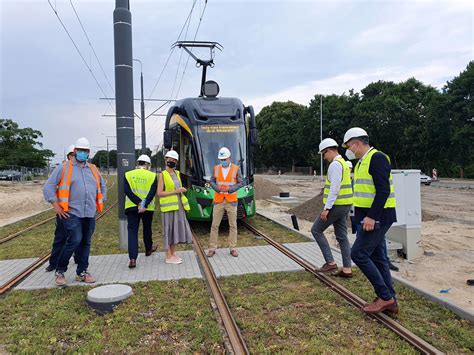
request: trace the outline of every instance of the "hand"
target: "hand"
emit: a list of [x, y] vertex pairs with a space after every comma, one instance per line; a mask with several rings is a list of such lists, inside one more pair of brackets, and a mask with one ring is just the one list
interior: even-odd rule
[[174, 191], [178, 194], [180, 193], [184, 193], [188, 190], [186, 188], [182, 187], [179, 188]]
[[363, 230], [367, 232], [373, 231], [374, 229], [375, 224], [375, 220], [369, 217], [365, 217], [363, 220]]
[[63, 208], [57, 202], [53, 202], [52, 204], [54, 209], [55, 209], [56, 214], [62, 219], [67, 219], [69, 216], [69, 214], [63, 210]]
[[139, 206], [138, 209], [138, 213], [144, 213], [146, 210], [146, 208]]
[[320, 215], [321, 220], [323, 221], [327, 221], [327, 217], [329, 213], [329, 210], [323, 210]]
[[219, 188], [219, 192], [223, 193], [227, 193], [229, 188], [226, 186], [222, 186]]

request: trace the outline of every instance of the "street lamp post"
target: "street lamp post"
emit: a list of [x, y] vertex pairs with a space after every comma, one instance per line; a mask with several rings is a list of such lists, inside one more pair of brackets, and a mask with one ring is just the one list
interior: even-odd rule
[[141, 98], [141, 136], [142, 150], [142, 154], [146, 154], [146, 144], [145, 123], [145, 110], [144, 99], [143, 78], [142, 65], [142, 61], [138, 59], [133, 59], [133, 61], [136, 61], [140, 63], [140, 78]]

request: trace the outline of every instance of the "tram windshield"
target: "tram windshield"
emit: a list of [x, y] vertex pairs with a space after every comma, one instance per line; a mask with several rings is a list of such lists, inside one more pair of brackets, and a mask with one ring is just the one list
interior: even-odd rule
[[199, 125], [197, 128], [200, 144], [204, 168], [204, 179], [208, 181], [210, 180], [213, 173], [214, 166], [219, 164], [218, 155], [219, 149], [222, 147], [227, 147], [231, 152], [231, 162], [234, 164], [239, 165], [243, 177], [246, 178], [246, 151], [247, 147], [246, 142], [245, 128], [243, 125], [235, 124], [226, 124], [224, 125], [216, 124], [214, 125]]

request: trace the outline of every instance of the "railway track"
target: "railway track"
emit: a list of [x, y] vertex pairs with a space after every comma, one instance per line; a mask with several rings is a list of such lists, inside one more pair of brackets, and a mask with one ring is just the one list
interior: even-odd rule
[[[30, 265], [2, 285], [0, 287], [0, 295], [4, 294], [10, 290], [16, 285], [29, 275], [35, 270], [46, 262], [50, 258], [51, 253], [49, 253], [43, 256], [42, 256]], [[112, 204], [99, 215], [96, 218], [97, 222], [99, 220], [118, 204], [118, 200]], [[36, 224], [34, 228], [38, 227], [40, 224]], [[34, 229], [29, 227], [29, 230]]]
[[249, 354], [249, 351], [241, 333], [232, 314], [221, 289], [218, 283], [217, 278], [203, 249], [196, 235], [193, 232], [193, 242], [197, 256], [210, 291], [216, 305], [229, 341], [231, 349], [226, 350], [235, 354]]
[[[27, 232], [32, 230], [51, 221], [55, 220], [56, 216], [54, 215], [34, 224], [14, 233], [11, 234], [4, 238], [0, 239], [0, 245], [5, 243], [18, 237], [26, 233]], [[115, 182], [111, 183], [113, 184], [107, 189], [109, 190], [114, 186]], [[52, 208], [49, 209], [44, 212], [54, 209]]]
[[[365, 301], [323, 273], [316, 272], [317, 268], [312, 264], [287, 248], [274, 240], [258, 229], [244, 221], [241, 222], [243, 226], [256, 235], [262, 238], [286, 256], [297, 263], [307, 271], [314, 275], [318, 279], [335, 292], [341, 296], [347, 301], [359, 309], [366, 305]], [[407, 342], [423, 354], [442, 354], [444, 353], [404, 327], [393, 319], [383, 313], [367, 314], [367, 315], [395, 333], [401, 338]]]

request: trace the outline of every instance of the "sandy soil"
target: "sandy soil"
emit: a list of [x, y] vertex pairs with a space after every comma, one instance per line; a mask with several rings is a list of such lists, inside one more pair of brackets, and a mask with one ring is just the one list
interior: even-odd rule
[[[433, 293], [474, 312], [474, 287], [466, 284], [466, 279], [474, 279], [474, 185], [472, 181], [454, 181], [444, 180], [441, 186], [434, 183], [430, 186], [421, 186], [422, 211], [431, 217], [422, 223], [422, 240], [421, 244], [424, 254], [411, 262], [399, 260], [400, 271], [396, 274], [408, 280], [421, 288]], [[319, 194], [323, 184], [318, 178], [314, 181], [312, 177], [294, 176], [280, 176], [269, 175], [260, 177], [269, 181], [266, 185], [272, 183], [304, 202]], [[290, 207], [273, 203], [268, 200], [257, 200], [257, 208], [266, 215], [287, 225], [291, 225], [290, 215], [287, 213]], [[300, 231], [309, 236], [313, 222], [298, 218]], [[326, 234], [332, 246], [336, 246], [336, 241], [331, 227]], [[448, 294], [439, 291], [448, 289]]]
[[45, 210], [51, 207], [50, 203], [45, 202], [42, 193], [43, 183], [14, 183], [4, 182], [0, 184], [0, 227], [14, 222]]

